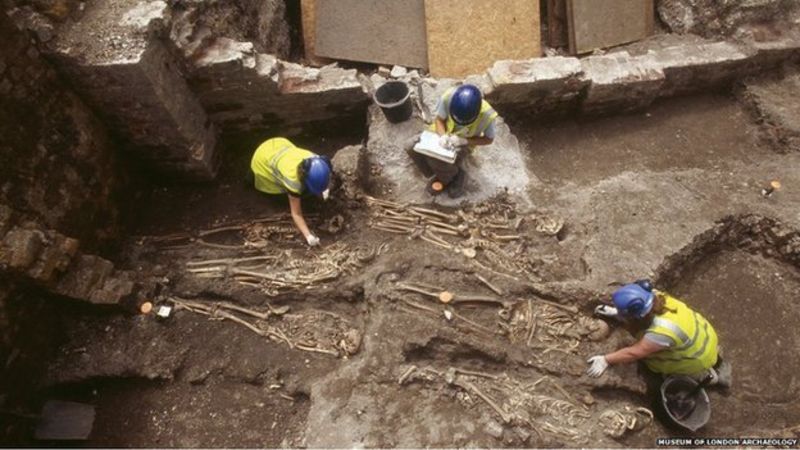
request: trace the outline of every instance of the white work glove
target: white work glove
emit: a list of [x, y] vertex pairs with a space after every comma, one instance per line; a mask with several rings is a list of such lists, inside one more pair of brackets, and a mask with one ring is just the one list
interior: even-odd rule
[[309, 234], [306, 238], [307, 242], [310, 247], [314, 247], [319, 245], [320, 243], [320, 239], [314, 235], [313, 234]]
[[454, 135], [450, 135], [448, 140], [449, 140], [451, 146], [454, 147], [462, 147], [467, 145], [469, 141], [465, 138], [460, 136]]
[[439, 136], [439, 146], [443, 148], [448, 149], [452, 148], [452, 144], [450, 142], [450, 137], [451, 135], [446, 134]]
[[608, 362], [604, 355], [599, 355], [591, 357], [586, 362], [592, 365], [587, 369], [587, 374], [591, 377], [598, 377], [602, 375], [609, 366]]
[[326, 189], [322, 192], [322, 199], [327, 201], [330, 195], [330, 188]]
[[609, 305], [598, 305], [594, 310], [594, 314], [599, 316], [610, 317], [616, 318], [618, 316], [618, 312], [617, 308]]

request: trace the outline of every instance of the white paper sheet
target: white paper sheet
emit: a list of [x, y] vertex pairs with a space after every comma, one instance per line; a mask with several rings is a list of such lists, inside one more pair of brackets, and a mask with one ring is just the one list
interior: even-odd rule
[[414, 147], [414, 151], [421, 154], [449, 163], [455, 163], [457, 155], [456, 149], [444, 148], [439, 145], [439, 134], [426, 130], [421, 134], [419, 142]]

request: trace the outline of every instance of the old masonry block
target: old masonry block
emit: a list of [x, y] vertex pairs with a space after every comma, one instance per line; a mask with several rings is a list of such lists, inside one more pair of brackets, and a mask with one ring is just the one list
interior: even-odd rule
[[222, 38], [210, 45], [202, 57], [196, 60], [190, 83], [213, 121], [226, 133], [244, 132], [271, 127], [286, 126], [298, 126], [316, 122], [332, 121], [348, 115], [365, 114], [368, 99], [354, 69], [346, 70], [333, 65], [320, 68], [311, 68], [278, 60], [272, 56], [255, 53], [249, 44]]
[[755, 51], [755, 56], [752, 62], [753, 72], [763, 71], [771, 69], [782, 64], [796, 62], [800, 61], [800, 29], [791, 29], [784, 33], [779, 37], [775, 39], [768, 39], [760, 40], [752, 38], [745, 39], [744, 43], [751, 51]]
[[58, 67], [94, 107], [106, 116], [109, 125], [128, 141], [128, 148], [161, 172], [197, 179], [208, 179], [214, 176], [216, 168], [215, 148], [216, 140], [215, 130], [198, 100], [190, 90], [184, 78], [179, 61], [159, 35], [161, 24], [169, 18], [169, 8], [165, 1], [110, 0], [102, 2], [90, 2], [80, 21], [67, 23], [50, 44], [52, 58]]
[[581, 77], [583, 69], [578, 59], [570, 57], [553, 57], [520, 61], [506, 60], [496, 62], [487, 73], [495, 89], [487, 95], [487, 99], [500, 110], [511, 109], [537, 115], [563, 112], [571, 110], [577, 105], [579, 95], [589, 82]]
[[18, 271], [24, 271], [35, 263], [44, 245], [44, 236], [40, 231], [15, 227], [7, 233], [2, 242], [2, 251], [0, 254], [0, 263], [7, 265], [10, 269]]
[[755, 52], [728, 42], [719, 42], [708, 44], [689, 44], [654, 50], [654, 56], [664, 72], [665, 80], [659, 96], [664, 97], [691, 93], [721, 86], [732, 81], [746, 72]]
[[606, 55], [588, 57], [581, 60], [584, 76], [590, 83], [582, 105], [582, 111], [590, 114], [601, 113], [617, 113], [646, 108], [658, 95], [661, 87], [666, 79], [652, 52], [639, 56], [631, 56], [625, 51]]

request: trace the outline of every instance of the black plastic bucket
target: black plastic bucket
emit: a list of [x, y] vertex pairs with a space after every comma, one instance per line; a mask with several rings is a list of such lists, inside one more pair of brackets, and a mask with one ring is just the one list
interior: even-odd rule
[[695, 407], [689, 415], [690, 416], [680, 419], [675, 416], [669, 405], [669, 397], [681, 393], [688, 393], [692, 391], [700, 384], [695, 380], [687, 376], [670, 376], [663, 382], [660, 390], [662, 405], [670, 420], [676, 425], [692, 432], [696, 431], [703, 426], [709, 421], [711, 414], [710, 400], [705, 390], [701, 388], [695, 395]]
[[411, 117], [413, 111], [409, 87], [405, 82], [393, 80], [387, 82], [378, 88], [374, 95], [374, 100], [381, 108], [387, 119], [392, 123], [398, 123], [407, 120]]

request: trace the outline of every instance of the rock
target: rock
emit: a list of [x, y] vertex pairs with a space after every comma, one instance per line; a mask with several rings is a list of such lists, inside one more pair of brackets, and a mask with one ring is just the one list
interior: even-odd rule
[[404, 67], [395, 65], [391, 70], [389, 75], [393, 78], [401, 78], [405, 76], [408, 72], [408, 70]]
[[2, 254], [2, 258], [1, 262], [16, 270], [24, 270], [31, 266], [37, 259], [44, 246], [43, 235], [40, 231], [24, 229], [18, 227], [11, 230], [5, 237], [2, 243], [5, 250]]
[[645, 55], [633, 57], [626, 52], [618, 52], [601, 56], [593, 56], [581, 59], [581, 63], [584, 73], [583, 77], [591, 81], [582, 105], [583, 111], [589, 113], [618, 113], [622, 111], [631, 111], [647, 107], [658, 95], [665, 78], [663, 71], [652, 52]]
[[526, 429], [522, 427], [518, 426], [517, 426], [513, 428], [513, 430], [522, 443], [527, 443], [531, 436], [531, 432]]
[[596, 342], [604, 340], [608, 337], [611, 331], [610, 327], [605, 321], [601, 320], [595, 320], [590, 328], [591, 332], [589, 333], [588, 338], [592, 341]]
[[502, 439], [504, 429], [503, 426], [493, 419], [489, 419], [486, 424], [484, 428], [485, 432], [496, 439]]
[[658, 13], [663, 22], [675, 33], [693, 33], [708, 37], [719, 37], [731, 35], [744, 25], [762, 23], [775, 22], [790, 15], [790, 10], [797, 9], [796, 3], [788, 2], [784, 0], [762, 0], [735, 2], [712, 0], [659, 0], [657, 4]]
[[731, 82], [735, 78], [742, 75], [744, 70], [749, 70], [748, 64], [752, 62], [755, 51], [741, 47], [729, 42], [719, 42], [708, 44], [673, 46], [655, 50], [653, 55], [663, 71], [665, 79], [659, 93], [660, 97], [686, 94], [724, 85]]
[[42, 283], [48, 283], [54, 276], [56, 272], [63, 272], [71, 262], [77, 251], [79, 243], [75, 240], [56, 233], [51, 233], [52, 235], [48, 240], [48, 245], [44, 248], [40, 254], [37, 262], [27, 272], [30, 277]]
[[357, 353], [360, 347], [362, 340], [362, 336], [360, 331], [353, 328], [345, 332], [344, 337], [342, 341], [342, 349], [349, 355], [353, 355]]
[[[530, 186], [542, 183], [528, 169], [520, 143], [503, 120], [499, 118], [496, 123], [496, 137], [491, 145], [483, 147], [469, 155], [463, 162], [467, 175], [463, 196], [455, 200], [443, 194], [435, 198], [435, 203], [447, 206], [456, 206], [462, 204], [475, 204], [506, 192], [519, 201], [526, 202], [527, 198], [524, 194]], [[417, 116], [400, 123], [390, 123], [377, 106], [371, 106], [369, 112], [370, 126], [366, 150], [367, 165], [379, 165], [383, 168], [377, 180], [370, 180], [369, 185], [380, 184], [386, 191], [391, 190], [388, 199], [399, 202], [428, 203], [433, 200], [424, 189], [427, 181], [408, 155], [406, 151], [424, 129], [424, 124]], [[435, 111], [436, 102], [448, 87], [453, 86], [453, 80], [441, 80], [435, 87], [423, 81], [422, 88], [424, 101], [430, 111]]]
[[241, 0], [236, 2], [220, 1], [183, 2], [186, 8], [175, 15], [170, 35], [174, 42], [191, 57], [193, 52], [203, 53], [203, 43], [222, 37], [234, 40], [252, 42], [256, 51], [273, 55], [280, 58], [288, 58], [291, 46], [289, 23], [286, 19], [286, 9], [285, 2], [281, 0]]
[[368, 173], [365, 155], [363, 147], [359, 145], [351, 145], [343, 148], [336, 152], [332, 160], [334, 171], [341, 185], [339, 191], [348, 199], [356, 198], [361, 193], [361, 187], [365, 182], [364, 178]]
[[579, 94], [589, 82], [582, 77], [583, 71], [579, 58], [569, 57], [550, 57], [519, 61], [498, 61], [487, 72], [494, 89], [486, 95], [488, 102], [507, 106], [532, 114], [564, 113], [569, 111], [579, 102]]

